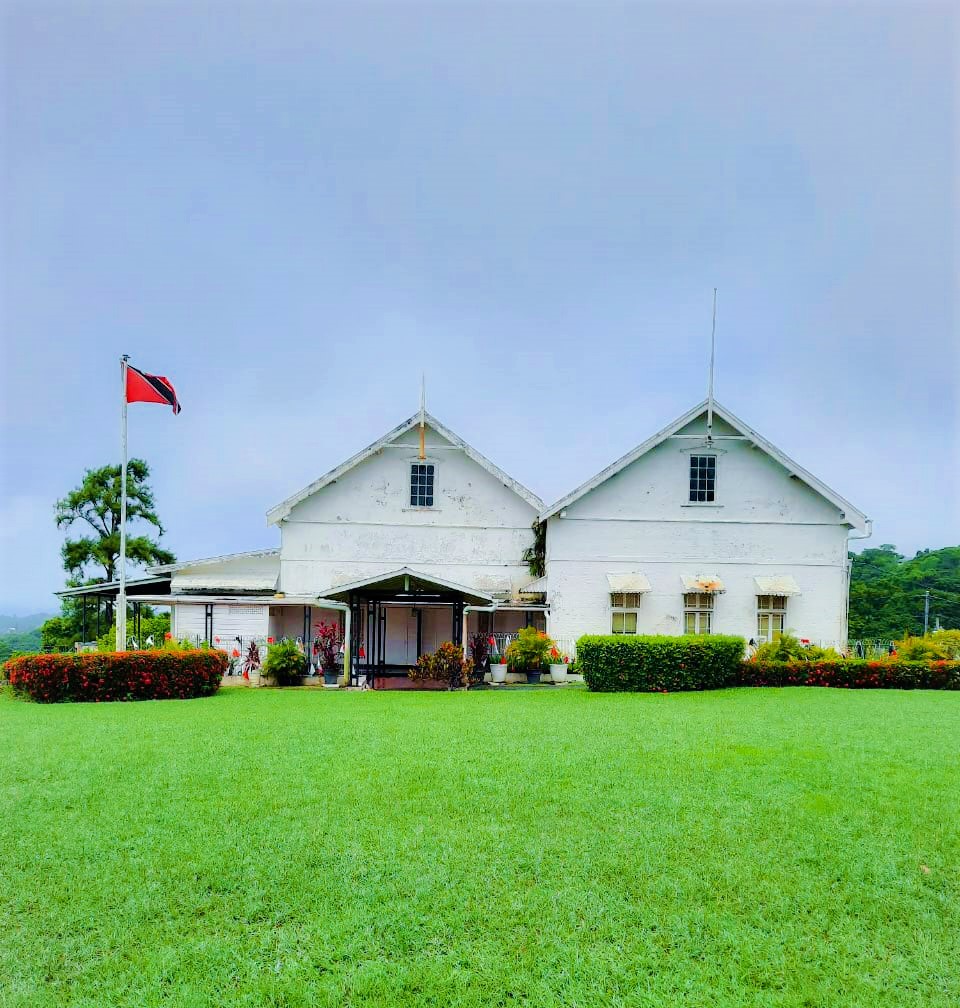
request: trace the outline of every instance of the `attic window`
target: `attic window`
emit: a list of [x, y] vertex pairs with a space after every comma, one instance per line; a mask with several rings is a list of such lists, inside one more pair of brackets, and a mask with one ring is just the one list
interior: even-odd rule
[[432, 507], [434, 503], [434, 483], [435, 467], [433, 463], [416, 462], [411, 464], [410, 471], [410, 505], [414, 507]]
[[714, 502], [715, 498], [716, 466], [716, 455], [691, 455], [689, 469], [689, 501], [700, 503]]

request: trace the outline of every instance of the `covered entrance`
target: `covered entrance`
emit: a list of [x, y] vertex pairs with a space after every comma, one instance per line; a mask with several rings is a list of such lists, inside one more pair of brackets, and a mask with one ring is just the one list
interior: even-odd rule
[[369, 684], [379, 688], [406, 684], [409, 670], [421, 655], [435, 650], [442, 642], [451, 641], [458, 646], [466, 646], [466, 614], [470, 608], [488, 608], [495, 604], [493, 597], [483, 592], [405, 567], [389, 573], [379, 575], [326, 591], [324, 597], [347, 603], [351, 609], [350, 685]]

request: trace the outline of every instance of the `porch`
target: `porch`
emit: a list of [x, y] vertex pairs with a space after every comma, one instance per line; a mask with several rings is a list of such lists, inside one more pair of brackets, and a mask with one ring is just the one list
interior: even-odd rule
[[544, 629], [546, 605], [500, 603], [489, 593], [407, 568], [326, 590], [325, 597], [349, 605], [351, 627], [349, 685], [399, 689], [409, 688], [408, 672], [421, 655], [435, 651], [442, 643], [449, 641], [468, 652], [470, 638], [477, 633], [506, 639], [527, 625]]

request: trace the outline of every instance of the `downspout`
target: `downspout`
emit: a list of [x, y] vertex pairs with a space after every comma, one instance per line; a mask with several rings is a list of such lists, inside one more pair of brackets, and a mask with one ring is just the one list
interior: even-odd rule
[[350, 605], [332, 600], [318, 597], [315, 602], [319, 608], [326, 608], [345, 613], [344, 624], [344, 642], [343, 679], [341, 685], [349, 687], [350, 674], [351, 615]]
[[[845, 648], [849, 637], [849, 602], [852, 568], [852, 563], [848, 548], [845, 560], [845, 581], [844, 612], [841, 643]], [[865, 519], [865, 531], [863, 535], [848, 535], [848, 543], [852, 540], [862, 540], [870, 538], [873, 533], [872, 519]]]

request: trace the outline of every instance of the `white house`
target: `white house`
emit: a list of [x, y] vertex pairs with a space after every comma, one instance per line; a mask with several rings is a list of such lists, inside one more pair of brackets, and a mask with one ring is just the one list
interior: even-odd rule
[[[372, 674], [378, 684], [401, 683], [417, 656], [448, 640], [463, 644], [472, 633], [511, 635], [524, 625], [540, 625], [569, 651], [582, 633], [731, 633], [757, 640], [787, 629], [814, 640], [841, 644], [847, 638], [848, 538], [869, 535], [869, 523], [862, 513], [721, 406], [704, 402], [550, 507], [427, 413], [418, 414], [267, 513], [268, 522], [280, 528], [280, 548], [155, 567], [131, 588], [131, 600], [172, 606], [174, 636], [201, 638], [230, 651], [251, 638], [298, 638], [308, 651], [316, 622], [336, 620], [348, 628], [351, 679]], [[115, 587], [103, 585], [72, 592], [108, 596]]]

